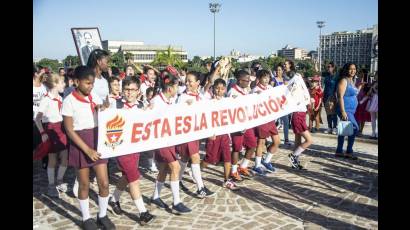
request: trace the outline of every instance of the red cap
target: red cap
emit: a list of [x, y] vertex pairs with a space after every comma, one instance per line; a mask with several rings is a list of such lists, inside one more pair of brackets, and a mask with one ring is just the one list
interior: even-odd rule
[[165, 70], [175, 76], [178, 76], [179, 75], [178, 72], [173, 66], [169, 65], [165, 68]]
[[321, 79], [322, 78], [318, 75], [314, 75], [312, 79], [312, 81], [320, 81]]

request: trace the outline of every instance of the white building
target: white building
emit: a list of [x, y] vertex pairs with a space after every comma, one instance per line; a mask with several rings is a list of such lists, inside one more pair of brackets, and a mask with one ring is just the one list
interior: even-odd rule
[[[342, 67], [345, 63], [350, 62], [354, 63], [360, 67], [363, 66], [370, 70], [372, 54], [373, 33], [374, 29], [372, 28], [366, 29], [358, 30], [355, 32], [341, 31], [343, 32], [336, 32], [329, 35], [322, 35], [321, 40], [321, 55], [322, 63], [327, 60], [329, 61], [333, 61], [337, 66]], [[377, 32], [377, 25], [376, 30]]]
[[377, 24], [373, 27], [372, 44], [372, 53], [370, 73], [373, 73], [377, 71], [378, 69], [378, 26]]
[[117, 41], [107, 40], [103, 40], [102, 43], [102, 48], [105, 50], [109, 50], [112, 54], [118, 52], [119, 48], [120, 50], [121, 45], [144, 45], [144, 42], [140, 41], [135, 42], [133, 41]]
[[255, 60], [260, 59], [258, 58], [263, 58], [263, 56], [253, 55], [243, 53], [243, 54], [238, 51], [234, 49], [233, 49], [227, 57], [229, 57], [233, 59], [237, 59], [239, 63], [249, 62]]
[[302, 60], [306, 59], [307, 55], [307, 54], [306, 50], [299, 48], [296, 47], [294, 48], [289, 45], [286, 45], [286, 46], [277, 52], [278, 56], [284, 57], [284, 58], [288, 59], [297, 60], [295, 59]]
[[[162, 52], [167, 51], [167, 50], [169, 46], [163, 45], [121, 45], [119, 51], [123, 53], [124, 54], [129, 53], [133, 54], [133, 59], [134, 63], [138, 63], [145, 64], [151, 63], [155, 58], [157, 54], [157, 52]], [[182, 46], [171, 46], [175, 54], [179, 55], [181, 58], [182, 62], [188, 62], [187, 55], [188, 57], [187, 52], [183, 50]]]

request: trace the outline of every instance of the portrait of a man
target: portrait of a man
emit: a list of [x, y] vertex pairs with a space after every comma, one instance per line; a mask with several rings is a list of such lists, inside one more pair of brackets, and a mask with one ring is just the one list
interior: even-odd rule
[[73, 37], [74, 39], [78, 54], [83, 65], [86, 65], [90, 54], [93, 50], [98, 49], [102, 49], [101, 39], [98, 28], [72, 28]]

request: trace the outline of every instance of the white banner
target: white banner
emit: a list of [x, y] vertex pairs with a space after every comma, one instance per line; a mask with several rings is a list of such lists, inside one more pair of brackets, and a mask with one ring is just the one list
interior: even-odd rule
[[166, 108], [154, 108], [146, 111], [140, 110], [108, 109], [98, 113], [98, 146], [97, 151], [102, 154], [102, 158], [106, 158], [146, 151], [179, 144], [210, 137], [210, 136], [236, 132], [264, 124], [296, 111], [306, 111], [306, 106], [310, 101], [310, 97], [302, 78], [297, 74], [287, 87], [282, 85], [258, 94], [252, 94], [236, 98], [224, 98], [220, 100], [204, 100], [188, 105], [184, 103], [172, 105]]

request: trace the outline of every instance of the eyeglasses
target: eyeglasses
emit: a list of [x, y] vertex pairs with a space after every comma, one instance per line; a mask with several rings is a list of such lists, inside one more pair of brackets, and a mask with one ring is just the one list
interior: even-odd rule
[[124, 88], [125, 93], [126, 91], [131, 92], [135, 92], [139, 89], [136, 89]]

